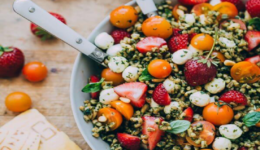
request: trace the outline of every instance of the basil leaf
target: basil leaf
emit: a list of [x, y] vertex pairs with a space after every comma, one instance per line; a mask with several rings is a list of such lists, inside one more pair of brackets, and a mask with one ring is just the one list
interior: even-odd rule
[[254, 26], [255, 29], [259, 31], [260, 31], [260, 18], [256, 18], [258, 17], [254, 18], [253, 18], [248, 21], [248, 25], [253, 26]]
[[94, 83], [90, 83], [85, 86], [82, 90], [82, 92], [88, 93], [92, 93], [97, 92], [101, 90], [101, 84], [103, 83], [104, 79], [103, 77], [99, 82]]
[[152, 79], [153, 78], [149, 73], [147, 68], [144, 70], [143, 71], [140, 77], [139, 76], [139, 81], [148, 81]]
[[250, 127], [256, 125], [260, 120], [260, 112], [250, 112], [252, 113], [248, 113], [248, 114], [244, 116], [243, 121], [247, 127]]
[[170, 124], [171, 128], [171, 130], [167, 130], [167, 132], [169, 132], [175, 134], [181, 133], [185, 131], [189, 128], [191, 123], [189, 121], [185, 120], [174, 120], [176, 121], [172, 121]]

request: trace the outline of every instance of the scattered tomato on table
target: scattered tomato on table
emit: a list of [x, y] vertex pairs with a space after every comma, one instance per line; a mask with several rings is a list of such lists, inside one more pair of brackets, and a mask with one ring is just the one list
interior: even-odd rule
[[7, 96], [5, 100], [5, 104], [8, 110], [15, 112], [22, 112], [27, 110], [31, 107], [32, 103], [31, 99], [26, 93], [20, 92], [15, 92], [11, 93]]
[[47, 68], [43, 63], [39, 62], [31, 62], [27, 64], [26, 64], [23, 69], [22, 71], [25, 78], [30, 81], [33, 82], [38, 82], [44, 80], [47, 76], [48, 72]]

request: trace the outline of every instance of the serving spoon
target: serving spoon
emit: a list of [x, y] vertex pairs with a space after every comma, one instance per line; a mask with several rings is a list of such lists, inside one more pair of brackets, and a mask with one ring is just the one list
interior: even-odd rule
[[143, 13], [143, 14], [147, 15], [148, 18], [153, 16], [157, 16], [158, 15], [157, 13], [157, 9], [153, 0], [136, 0], [136, 2], [140, 8]]
[[43, 9], [30, 0], [16, 0], [13, 5], [13, 8], [15, 12], [23, 17], [39, 26], [53, 35], [76, 49], [87, 56], [96, 61], [96, 62], [105, 66], [103, 62], [104, 60], [108, 55], [101, 50], [92, 43], [90, 42], [85, 38], [57, 19], [48, 12]]

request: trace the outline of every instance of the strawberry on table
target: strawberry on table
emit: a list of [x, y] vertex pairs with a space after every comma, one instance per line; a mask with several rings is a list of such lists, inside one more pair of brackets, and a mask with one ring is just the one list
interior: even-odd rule
[[[95, 83], [100, 81], [100, 78], [94, 75], [90, 76], [90, 80], [89, 78], [90, 83]], [[93, 93], [89, 93], [91, 94], [91, 98], [96, 99], [99, 97], [99, 92], [95, 92]]]
[[244, 11], [245, 9], [245, 4], [240, 0], [221, 0], [221, 2], [228, 2], [232, 3], [236, 6], [239, 11]]
[[20, 49], [13, 47], [2, 47], [0, 44], [0, 77], [3, 78], [14, 77], [19, 75], [24, 65], [24, 61], [25, 61], [23, 53]]
[[260, 43], [260, 31], [248, 31], [245, 36], [245, 40], [248, 42], [248, 51], [250, 51], [257, 47]]
[[255, 55], [257, 56], [250, 57], [245, 59], [245, 61], [248, 61], [259, 66], [260, 68], [260, 55]]
[[[156, 119], [158, 119], [158, 117], [154, 117], [146, 116], [141, 118], [143, 119], [144, 122], [143, 125], [142, 134], [147, 135], [148, 139], [148, 148], [149, 150], [153, 150], [156, 146], [159, 141], [160, 141], [162, 136], [164, 135], [164, 131], [160, 130], [158, 125], [155, 122]], [[148, 128], [151, 128], [155, 130], [153, 131], [149, 131]], [[163, 119], [161, 118], [159, 118], [162, 123]]]
[[161, 82], [154, 90], [152, 97], [153, 95], [153, 99], [157, 104], [165, 106], [170, 104], [171, 103], [171, 99], [167, 91]]
[[220, 96], [219, 100], [223, 101], [227, 103], [229, 103], [233, 102], [237, 104], [247, 105], [247, 99], [244, 94], [238, 91], [232, 90], [227, 92], [226, 92]]
[[112, 31], [111, 35], [113, 38], [115, 42], [115, 44], [119, 44], [121, 40], [122, 40], [126, 37], [129, 37], [129, 39], [131, 35], [129, 35], [131, 34], [126, 31], [122, 29], [116, 29]]
[[125, 83], [118, 86], [114, 87], [114, 91], [121, 97], [125, 97], [131, 100], [131, 104], [135, 106], [136, 107], [140, 108], [145, 104], [146, 94], [147, 88], [148, 88], [146, 84], [145, 83], [137, 82], [131, 82], [129, 83]]
[[121, 133], [117, 133], [117, 138], [122, 147], [126, 148], [128, 150], [138, 150], [140, 148], [140, 144], [141, 142], [139, 137], [130, 135], [131, 134]]
[[178, 2], [184, 5], [194, 5], [202, 3], [206, 3], [210, 0], [178, 0]]
[[251, 16], [252, 17], [260, 17], [260, 8], [259, 10], [260, 6], [260, 0], [248, 0], [246, 3], [246, 9]]
[[182, 49], [186, 49], [188, 46], [188, 36], [190, 35], [186, 34], [182, 34], [182, 35], [172, 37], [168, 42], [168, 46], [170, 51], [173, 53], [178, 50]]
[[189, 107], [183, 111], [183, 118], [184, 120], [188, 120], [188, 121], [192, 122], [193, 118], [193, 113], [194, 115], [193, 110], [191, 107]]
[[[45, 40], [49, 40], [54, 38], [55, 37], [40, 27], [35, 24], [31, 23], [30, 28], [32, 33], [43, 40], [43, 41]], [[64, 17], [59, 14], [51, 12], [50, 13], [50, 14], [59, 20], [63, 23], [66, 24], [66, 21]]]
[[136, 47], [137, 49], [140, 53], [145, 53], [150, 52], [154, 49], [152, 48], [159, 48], [163, 46], [163, 45], [167, 45], [166, 41], [162, 38], [158, 37], [147, 37], [137, 43]]

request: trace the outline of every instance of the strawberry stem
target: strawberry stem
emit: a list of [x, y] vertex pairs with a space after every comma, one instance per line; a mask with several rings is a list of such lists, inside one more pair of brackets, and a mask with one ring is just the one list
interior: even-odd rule
[[216, 42], [216, 41], [218, 38], [217, 27], [215, 30], [214, 40], [213, 45], [209, 53], [206, 58], [206, 60], [208, 60], [212, 53], [214, 49]]

